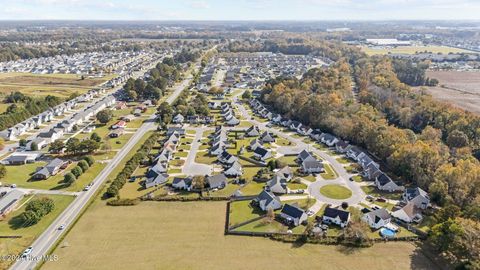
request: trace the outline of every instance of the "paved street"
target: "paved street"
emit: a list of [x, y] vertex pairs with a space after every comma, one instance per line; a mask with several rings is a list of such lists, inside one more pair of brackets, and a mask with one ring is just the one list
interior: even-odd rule
[[[253, 119], [249, 114], [243, 104], [237, 103], [239, 102], [234, 102], [243, 118], [247, 119], [252, 124], [259, 127], [260, 130], [264, 131], [268, 131], [278, 136], [286, 139], [297, 145], [291, 146], [278, 147], [277, 152], [284, 154], [296, 154], [305, 149], [319, 156], [334, 169], [338, 177], [333, 180], [324, 180], [318, 176], [316, 181], [309, 184], [308, 193], [319, 201], [325, 203], [329, 203], [335, 205], [337, 205], [345, 201], [352, 205], [355, 205], [364, 201], [366, 195], [357, 182], [348, 180], [354, 175], [347, 172], [343, 165], [336, 160], [336, 157], [318, 149], [300, 139], [294, 137], [273, 127], [267, 127], [267, 123], [263, 123]], [[348, 187], [352, 192], [352, 197], [344, 200], [336, 200], [325, 197], [319, 191], [321, 187], [328, 184], [339, 184]], [[241, 93], [238, 93], [234, 100], [235, 101]]]
[[[92, 182], [94, 183], [89, 191], [81, 192], [76, 198], [60, 215], [35, 241], [32, 245], [33, 249], [31, 256], [33, 258], [39, 258], [47, 254], [50, 249], [60, 238], [60, 237], [65, 230], [59, 231], [58, 227], [63, 224], [67, 228], [73, 224], [73, 223], [82, 211], [84, 207], [96, 192], [102, 187], [103, 183], [122, 160], [130, 153], [133, 148], [148, 131], [155, 130], [157, 126], [154, 120], [156, 115], [151, 115], [149, 119], [144, 123], [123, 147]], [[183, 82], [176, 85], [167, 100], [170, 105], [191, 82], [193, 78], [190, 74]], [[15, 263], [10, 269], [33, 269], [37, 265], [38, 261], [34, 260], [22, 260]]]
[[190, 150], [184, 165], [182, 169], [182, 174], [189, 176], [192, 175], [210, 175], [213, 170], [213, 166], [204, 164], [196, 163], [195, 158], [201, 144], [200, 140], [202, 139], [202, 135], [209, 127], [192, 127], [188, 130], [195, 130], [195, 137], [190, 147]]

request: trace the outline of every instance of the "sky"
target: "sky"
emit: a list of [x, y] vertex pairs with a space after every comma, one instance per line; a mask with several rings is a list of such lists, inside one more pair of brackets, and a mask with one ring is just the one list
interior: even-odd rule
[[480, 20], [480, 0], [0, 0], [0, 20], [301, 20], [462, 20]]

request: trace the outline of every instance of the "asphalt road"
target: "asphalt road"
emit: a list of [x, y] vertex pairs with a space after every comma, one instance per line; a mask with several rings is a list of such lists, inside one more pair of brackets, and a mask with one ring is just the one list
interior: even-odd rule
[[195, 137], [190, 147], [190, 149], [184, 165], [182, 168], [182, 174], [189, 176], [200, 175], [211, 175], [213, 171], [213, 166], [204, 164], [196, 163], [195, 158], [201, 144], [200, 139], [201, 141], [204, 131], [209, 129], [206, 127], [199, 127], [193, 128], [193, 127], [189, 130], [195, 130]]
[[[146, 133], [151, 130], [155, 130], [157, 125], [154, 120], [155, 115], [152, 115], [137, 131], [125, 145], [92, 182], [93, 184], [90, 190], [80, 193], [75, 199], [45, 231], [32, 243], [33, 250], [28, 260], [18, 260], [11, 268], [15, 270], [34, 269], [39, 261], [47, 255], [49, 251], [60, 238], [64, 230], [67, 230], [73, 223], [82, 211], [85, 206], [92, 197], [102, 186], [104, 182], [111, 173]], [[176, 85], [173, 92], [169, 96], [166, 101], [171, 104], [190, 83], [193, 78], [190, 74], [182, 83]], [[65, 229], [61, 231], [57, 229], [61, 226], [59, 225], [65, 225]]]
[[[325, 161], [330, 164], [337, 174], [337, 178], [330, 180], [318, 180], [310, 184], [308, 188], [309, 194], [314, 197], [319, 201], [330, 203], [334, 205], [338, 205], [345, 201], [352, 205], [355, 205], [361, 202], [365, 201], [366, 194], [358, 183], [348, 180], [354, 175], [347, 172], [343, 164], [337, 161], [335, 156], [333, 156], [323, 151], [321, 151], [300, 139], [294, 137], [286, 133], [270, 127], [267, 127], [267, 123], [263, 123], [252, 119], [243, 105], [234, 101], [242, 116], [252, 124], [259, 127], [260, 130], [264, 131], [266, 130], [280, 137], [282, 137], [296, 144], [294, 147], [285, 147], [285, 151], [289, 151], [289, 154], [299, 153], [304, 149], [314, 153], [319, 156]], [[339, 184], [347, 187], [352, 191], [352, 195], [349, 199], [343, 200], [336, 200], [325, 197], [319, 191], [322, 186], [329, 184]], [[237, 96], [241, 94], [240, 92]]]

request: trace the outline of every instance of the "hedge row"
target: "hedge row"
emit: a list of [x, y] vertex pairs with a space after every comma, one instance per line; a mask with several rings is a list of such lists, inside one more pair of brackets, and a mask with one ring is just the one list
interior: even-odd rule
[[112, 206], [131, 206], [136, 205], [141, 201], [138, 199], [117, 199], [115, 200], [111, 200], [107, 202], [107, 205]]
[[140, 164], [141, 161], [145, 159], [155, 144], [159, 137], [160, 133], [154, 133], [147, 139], [135, 155], [129, 160], [127, 162], [125, 166], [122, 170], [115, 178], [105, 193], [105, 197], [109, 198], [112, 197], [118, 196], [120, 190], [131, 176], [136, 169]]
[[89, 156], [85, 156], [82, 160], [80, 160], [74, 168], [72, 168], [70, 172], [66, 173], [64, 177], [64, 183], [70, 185], [81, 175], [85, 172], [94, 164], [94, 160], [93, 157]]

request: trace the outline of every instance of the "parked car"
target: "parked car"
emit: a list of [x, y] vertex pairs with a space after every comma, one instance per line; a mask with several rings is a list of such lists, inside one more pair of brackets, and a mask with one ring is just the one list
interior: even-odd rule
[[386, 198], [382, 197], [378, 197], [376, 200], [376, 201], [381, 202], [385, 202], [388, 200]]
[[367, 201], [373, 201], [374, 199], [374, 197], [370, 195], [367, 195], [366, 198]]

